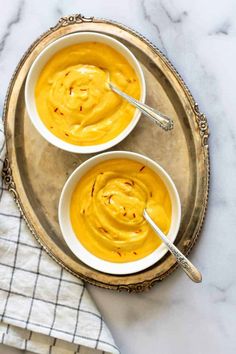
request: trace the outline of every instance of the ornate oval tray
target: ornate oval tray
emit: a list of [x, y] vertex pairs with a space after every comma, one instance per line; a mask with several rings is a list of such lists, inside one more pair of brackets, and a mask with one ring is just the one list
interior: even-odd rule
[[146, 155], [160, 163], [172, 177], [178, 189], [182, 205], [182, 217], [181, 226], [175, 243], [184, 254], [188, 254], [198, 238], [205, 215], [208, 197], [209, 175], [208, 129], [206, 117], [200, 113], [197, 105], [185, 84], [175, 69], [163, 54], [141, 35], [120, 24], [101, 19], [91, 18], [85, 18], [79, 14], [61, 18], [57, 24], [35, 41], [22, 58], [14, 74], [10, 84], [5, 103], [4, 115], [7, 144], [7, 156], [3, 172], [3, 176], [8, 187], [12, 193], [32, 233], [43, 247], [53, 259], [76, 276], [92, 284], [111, 289], [134, 291], [139, 292], [151, 287], [154, 283], [163, 279], [173, 271], [177, 266], [174, 258], [169, 253], [160, 261], [153, 266], [139, 273], [126, 276], [116, 276], [102, 273], [90, 268], [78, 260], [70, 251], [63, 240], [58, 223], [57, 212], [58, 201], [62, 187], [68, 176], [77, 166], [90, 156], [72, 154], [58, 149], [48, 143], [39, 135], [30, 122], [26, 111], [24, 97], [24, 86], [27, 73], [33, 61], [45, 46], [59, 37], [76, 31], [97, 31], [113, 36], [128, 46], [138, 59], [143, 67], [147, 84], [147, 102], [173, 118], [175, 122], [175, 127], [173, 131], [167, 133], [163, 131], [146, 118], [142, 117], [138, 125], [128, 138], [114, 148], [135, 151]]

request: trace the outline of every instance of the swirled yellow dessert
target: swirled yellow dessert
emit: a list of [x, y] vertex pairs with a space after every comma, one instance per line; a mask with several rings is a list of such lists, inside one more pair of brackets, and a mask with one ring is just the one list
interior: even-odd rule
[[35, 93], [36, 106], [39, 116], [48, 129], [57, 137], [68, 143], [83, 146], [102, 144], [111, 140], [121, 133], [130, 123], [134, 115], [135, 109], [126, 101], [121, 98], [109, 88], [108, 79], [123, 91], [137, 99], [140, 99], [140, 86], [138, 78], [134, 70], [125, 57], [109, 46], [105, 44], [96, 42], [86, 42], [70, 46], [59, 51], [50, 59], [43, 69], [36, 84]]
[[72, 194], [70, 209], [71, 224], [76, 235], [79, 240], [87, 250], [96, 256], [104, 260], [114, 262], [128, 262], [140, 259], [148, 255], [161, 245], [161, 241], [147, 223], [143, 217], [143, 211], [146, 207], [148, 212], [164, 233], [168, 233], [171, 223], [171, 214], [172, 210], [170, 197], [167, 189], [163, 181], [152, 169], [133, 160], [127, 159], [115, 159], [102, 162], [92, 168], [81, 178]]

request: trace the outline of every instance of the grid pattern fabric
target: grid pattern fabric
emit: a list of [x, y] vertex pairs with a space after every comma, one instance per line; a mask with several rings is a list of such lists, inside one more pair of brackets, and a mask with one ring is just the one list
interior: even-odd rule
[[[90, 297], [83, 282], [76, 278], [51, 259], [33, 237], [27, 227], [12, 197], [0, 178], [0, 343], [42, 354], [64, 354], [79, 353], [83, 354], [98, 353], [120, 353], [111, 335], [99, 312]], [[2, 169], [5, 153], [4, 135], [1, 119], [0, 121], [0, 171]]]

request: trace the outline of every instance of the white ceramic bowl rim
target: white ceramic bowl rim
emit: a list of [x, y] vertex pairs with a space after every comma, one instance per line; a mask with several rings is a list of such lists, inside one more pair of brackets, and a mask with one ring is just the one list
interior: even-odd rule
[[76, 43], [91, 41], [106, 43], [115, 49], [123, 55], [133, 67], [139, 79], [141, 88], [141, 96], [140, 101], [144, 103], [146, 96], [146, 85], [142, 69], [138, 61], [130, 50], [122, 43], [110, 36], [95, 32], [78, 32], [66, 35], [54, 41], [44, 48], [41, 53], [37, 56], [30, 69], [26, 80], [25, 91], [25, 100], [28, 114], [34, 126], [43, 137], [52, 144], [64, 150], [76, 153], [92, 153], [106, 150], [117, 144], [127, 137], [128, 134], [134, 129], [140, 118], [141, 112], [136, 109], [133, 118], [127, 127], [117, 136], [113, 139], [103, 144], [86, 146], [81, 146], [68, 143], [55, 136], [43, 123], [37, 111], [34, 94], [36, 82], [41, 71], [51, 57], [60, 50]]
[[161, 259], [167, 253], [167, 247], [162, 243], [157, 249], [147, 256], [136, 261], [121, 263], [115, 263], [103, 260], [90, 253], [80, 242], [73, 230], [70, 219], [70, 206], [71, 196], [74, 189], [80, 178], [90, 169], [102, 161], [119, 158], [125, 158], [139, 161], [154, 170], [163, 180], [170, 194], [172, 205], [172, 221], [168, 236], [171, 241], [174, 242], [179, 229], [181, 217], [181, 208], [180, 199], [176, 188], [171, 178], [161, 166], [149, 158], [145, 156], [132, 152], [122, 151], [117, 151], [113, 152], [108, 152], [100, 154], [89, 159], [83, 163], [70, 175], [63, 188], [60, 199], [58, 213], [60, 227], [65, 241], [73, 253], [84, 263], [93, 268], [105, 273], [123, 275], [138, 272], [151, 266]]

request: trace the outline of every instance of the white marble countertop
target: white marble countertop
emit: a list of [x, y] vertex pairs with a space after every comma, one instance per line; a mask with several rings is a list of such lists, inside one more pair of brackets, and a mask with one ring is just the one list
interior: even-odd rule
[[[189, 1], [185, 0], [121, 0], [117, 1], [105, 0], [72, 0], [68, 1], [56, 0], [12, 0], [8, 2], [1, 0], [0, 51], [0, 70], [1, 74], [0, 103], [2, 107], [8, 82], [17, 63], [26, 49], [37, 36], [56, 22], [59, 16], [79, 12], [87, 16], [93, 15], [117, 20], [134, 28], [146, 36], [164, 52], [176, 67], [188, 85], [201, 109], [207, 115], [211, 132], [210, 142], [211, 162], [211, 189], [208, 213], [201, 237], [191, 256], [191, 260], [200, 268], [203, 274], [203, 281], [201, 285], [194, 284], [179, 270], [166, 280], [148, 292], [140, 295], [132, 295], [108, 291], [89, 286], [90, 290], [115, 337], [116, 342], [120, 346], [122, 354], [178, 354], [182, 353], [201, 354], [236, 354], [236, 275], [235, 266], [236, 252], [235, 229], [236, 189], [235, 185], [236, 159], [236, 101], [235, 97], [236, 77], [235, 67], [236, 49], [236, 2], [232, 0]], [[17, 350], [0, 347], [0, 352], [6, 354], [17, 354]]]

